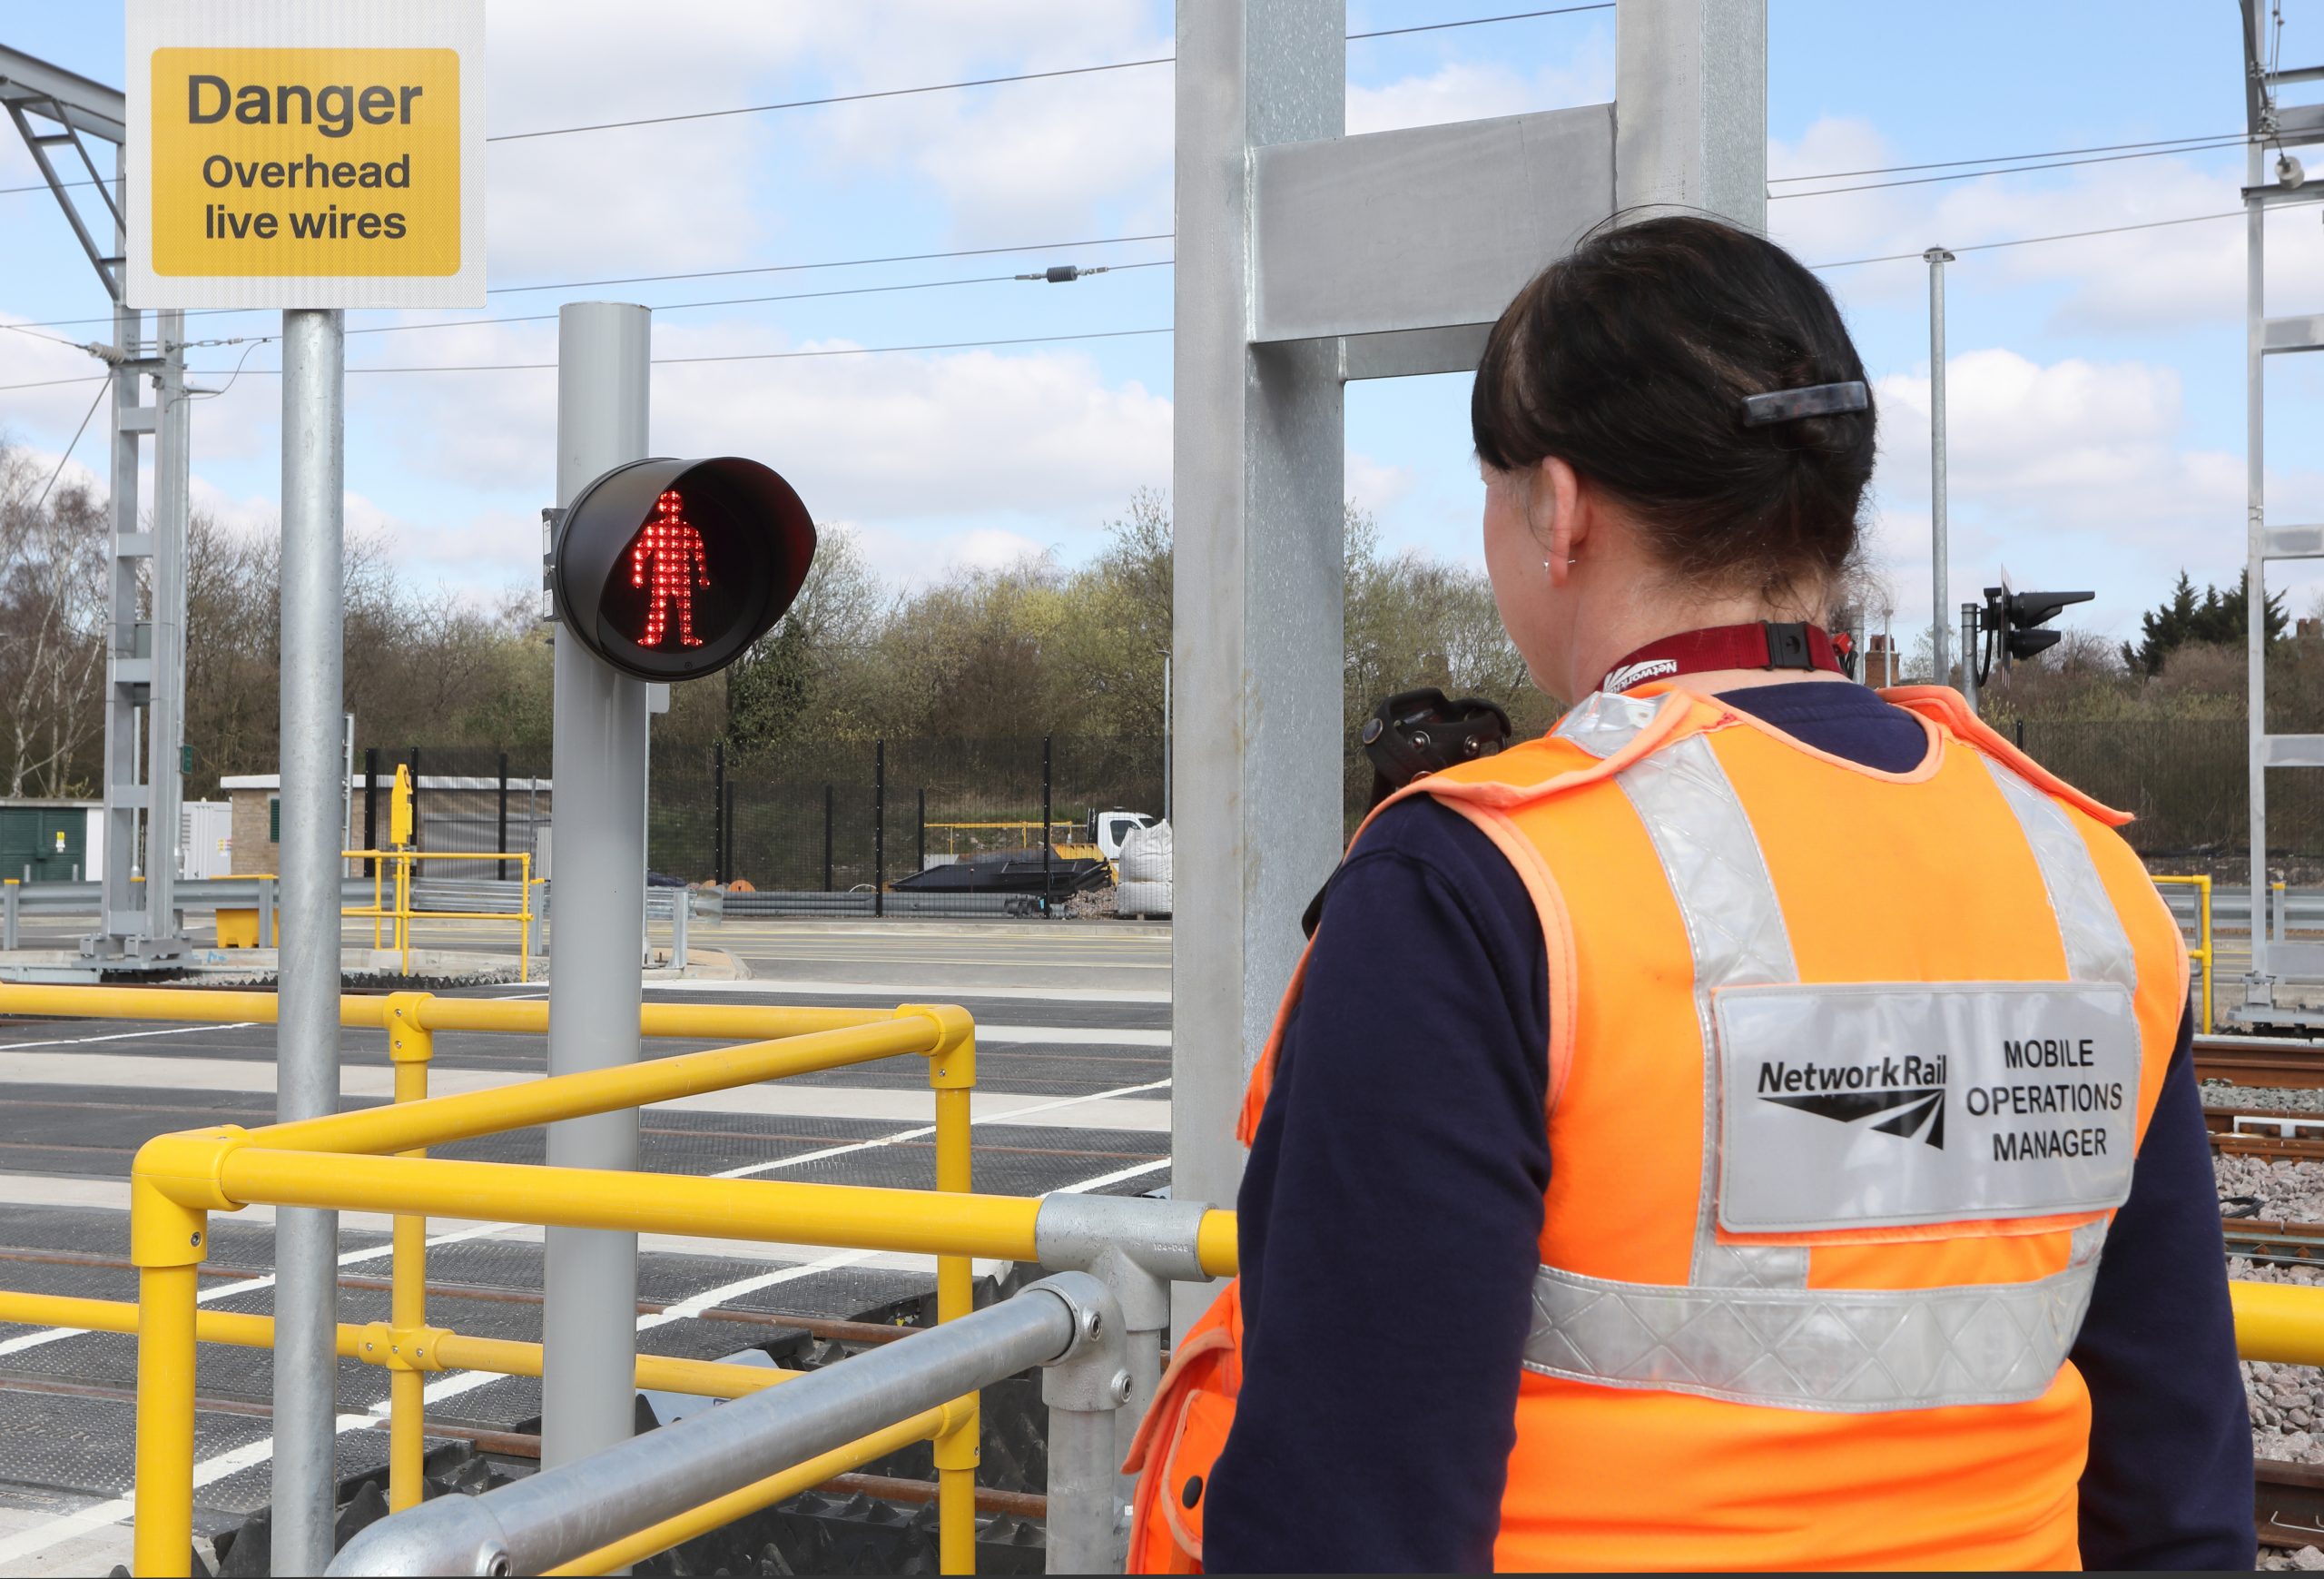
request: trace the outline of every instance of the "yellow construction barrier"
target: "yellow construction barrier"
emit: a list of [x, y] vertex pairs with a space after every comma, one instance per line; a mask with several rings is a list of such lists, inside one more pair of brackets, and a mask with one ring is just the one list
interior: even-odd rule
[[2207, 874], [2189, 876], [2156, 876], [2151, 880], [2158, 886], [2185, 886], [2196, 889], [2198, 905], [2197, 942], [2188, 950], [2191, 963], [2199, 968], [2200, 992], [2201, 1033], [2207, 1035], [2213, 1033], [2213, 990], [2212, 878]]

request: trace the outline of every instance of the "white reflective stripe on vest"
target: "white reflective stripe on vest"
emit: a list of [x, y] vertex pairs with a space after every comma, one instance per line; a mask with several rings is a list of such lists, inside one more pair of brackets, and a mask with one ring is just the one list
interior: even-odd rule
[[[2104, 1235], [2103, 1219], [2074, 1230], [2069, 1266], [2033, 1282], [1896, 1290], [1807, 1289], [1807, 1248], [1721, 1245], [1717, 1237], [1719, 1100], [1714, 992], [1799, 982], [1777, 896], [1747, 813], [1705, 735], [1692, 735], [1650, 755], [1616, 776], [1655, 849], [1689, 938], [1704, 1060], [1703, 1180], [1689, 1284], [1661, 1286], [1606, 1281], [1543, 1265], [1537, 1272], [1524, 1367], [1540, 1374], [1597, 1385], [1676, 1391], [1773, 1407], [1866, 1413], [2027, 1401], [2047, 1391], [2071, 1347], [2088, 1304]], [[1997, 766], [1994, 776], [2018, 819], [2053, 901], [2073, 982], [2125, 985], [2135, 971], [2126, 934], [2077, 833], [2050, 799]], [[1603, 759], [1627, 745], [1674, 696], [1654, 701], [1596, 695], [1574, 710], [1555, 732]]]

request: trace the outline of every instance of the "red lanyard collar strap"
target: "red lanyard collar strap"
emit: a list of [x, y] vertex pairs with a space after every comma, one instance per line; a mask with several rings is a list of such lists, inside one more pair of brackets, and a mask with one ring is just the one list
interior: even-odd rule
[[1831, 636], [1815, 624], [1759, 621], [1705, 628], [1660, 638], [1632, 652], [1605, 676], [1595, 689], [1614, 694], [1652, 680], [1673, 678], [1685, 674], [1731, 669], [1752, 669], [1847, 672]]

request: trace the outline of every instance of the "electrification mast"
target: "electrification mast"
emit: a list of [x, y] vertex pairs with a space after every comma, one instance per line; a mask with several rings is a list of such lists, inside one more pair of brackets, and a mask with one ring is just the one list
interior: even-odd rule
[[[111, 342], [86, 347], [111, 369], [109, 615], [105, 640], [103, 851], [96, 862], [102, 904], [98, 927], [80, 943], [92, 966], [132, 969], [177, 959], [188, 946], [173, 899], [181, 804], [190, 432], [182, 311], [157, 311], [153, 340], [144, 338], [144, 313], [125, 304], [126, 108], [123, 93], [0, 46], [0, 99], [114, 306]], [[140, 450], [148, 437], [153, 440], [154, 506], [150, 530], [140, 519]], [[109, 175], [91, 143], [112, 144]], [[140, 403], [141, 384], [154, 386], [154, 402]], [[138, 714], [145, 713], [142, 760]]]
[[2239, 1018], [2249, 1023], [2324, 1024], [2324, 1013], [2276, 1003], [2275, 988], [2280, 982], [2324, 982], [2324, 944], [2288, 942], [2269, 921], [2273, 895], [2267, 861], [2267, 769], [2324, 766], [2324, 734], [2270, 734], [2265, 710], [2267, 562], [2324, 558], [2324, 524], [2270, 526], [2265, 510], [2265, 365], [2270, 355], [2324, 350], [2324, 314], [2269, 318], [2266, 309], [2266, 222], [2272, 208], [2324, 201], [2324, 187], [2309, 186], [2293, 148], [2324, 142], [2324, 104], [2283, 104], [2280, 95], [2285, 86], [2324, 82], [2324, 65], [2282, 70], [2277, 59], [2281, 19], [2260, 0], [2241, 0], [2247, 108], [2247, 182], [2242, 192], [2247, 212], [2247, 725], [2251, 958]]

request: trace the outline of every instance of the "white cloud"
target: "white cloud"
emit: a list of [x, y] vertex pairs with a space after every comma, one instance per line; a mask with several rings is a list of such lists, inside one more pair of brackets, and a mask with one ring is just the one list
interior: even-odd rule
[[1380, 462], [1366, 455], [1352, 451], [1344, 457], [1344, 490], [1360, 508], [1383, 516], [1404, 501], [1413, 492], [1421, 479], [1412, 467]]
[[[1856, 192], [1785, 197], [1769, 203], [1773, 236], [1809, 263], [1921, 252], [1935, 244], [1955, 248], [2240, 211], [2240, 150], [2085, 164], [2063, 170], [1884, 187], [1878, 182], [1919, 179], [1915, 173], [1844, 176], [1826, 183], [1790, 184], [1780, 177], [1877, 169], [1909, 163], [1868, 122], [1828, 117], [1814, 123], [1797, 143], [1770, 140], [1768, 159], [1776, 192], [1804, 193], [1820, 184], [1867, 187]], [[2240, 318], [2244, 302], [2244, 229], [2230, 218], [1961, 254], [1956, 269], [1984, 279], [2054, 288], [2053, 322], [2063, 330], [2142, 332]], [[2270, 220], [2270, 279], [2294, 293], [2324, 271], [2324, 234], [2309, 210], [2290, 210]], [[1852, 268], [1831, 277], [1836, 289], [1852, 301], [1906, 298], [1925, 290], [1923, 272], [1902, 263]], [[2304, 297], [2300, 306], [2270, 303], [2272, 311], [2308, 311], [2314, 303]]]
[[1614, 64], [1611, 36], [1601, 31], [1588, 35], [1571, 58], [1548, 63], [1527, 74], [1503, 62], [1450, 61], [1424, 75], [1411, 76], [1374, 86], [1351, 83], [1347, 91], [1347, 131], [1354, 133], [1492, 117], [1608, 102], [1614, 96]]
[[[1947, 368], [1948, 508], [1954, 603], [1969, 599], [2006, 564], [2019, 582], [2095, 588], [2101, 597], [2078, 623], [2120, 631], [2184, 567], [2201, 581], [2232, 582], [2244, 558], [2244, 463], [2241, 455], [2183, 446], [2184, 411], [2177, 370], [2136, 360], [2100, 364], [2077, 358], [2042, 364], [2011, 350], [1990, 348], [1955, 356]], [[1929, 600], [1929, 380], [1924, 370], [1877, 379], [1883, 432], [1872, 539], [1874, 557], [1896, 585], [1900, 622], [1925, 620]], [[2270, 507], [2280, 519], [2311, 518], [2324, 503], [2324, 473], [2290, 469], [2270, 478]]]

